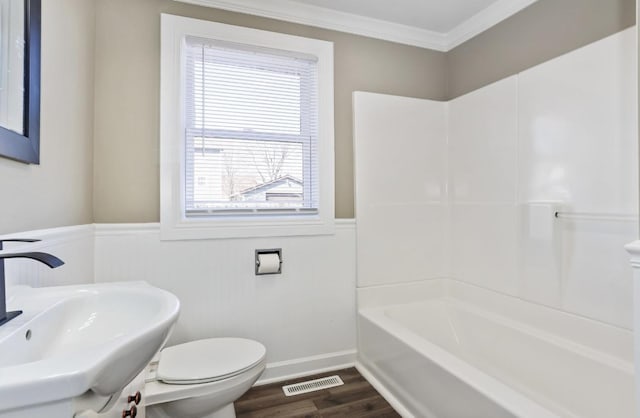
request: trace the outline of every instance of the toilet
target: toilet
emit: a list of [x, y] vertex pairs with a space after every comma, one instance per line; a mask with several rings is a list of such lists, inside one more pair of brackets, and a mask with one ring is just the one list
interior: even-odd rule
[[162, 349], [158, 359], [150, 364], [145, 390], [147, 418], [235, 418], [234, 402], [246, 392], [256, 381], [264, 370], [266, 361], [266, 348], [258, 342], [241, 338], [215, 338], [194, 341]]

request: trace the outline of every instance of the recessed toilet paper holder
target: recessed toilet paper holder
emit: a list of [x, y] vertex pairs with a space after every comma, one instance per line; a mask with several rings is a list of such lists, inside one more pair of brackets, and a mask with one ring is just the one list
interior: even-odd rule
[[[282, 256], [282, 250], [280, 247], [275, 249], [259, 249], [255, 250], [255, 275], [281, 274], [282, 270], [282, 265], [283, 261]], [[260, 271], [261, 261], [261, 256], [268, 255], [274, 255], [274, 254], [278, 256], [279, 263], [277, 271], [267, 271], [269, 272]]]

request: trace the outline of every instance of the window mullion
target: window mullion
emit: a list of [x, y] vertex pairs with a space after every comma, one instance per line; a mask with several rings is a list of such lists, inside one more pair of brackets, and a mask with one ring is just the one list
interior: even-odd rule
[[287, 142], [300, 143], [308, 141], [309, 137], [302, 135], [280, 134], [260, 133], [244, 131], [237, 131], [213, 129], [187, 128], [187, 135], [195, 135], [199, 137], [226, 139], [234, 139], [252, 141], [268, 141]]

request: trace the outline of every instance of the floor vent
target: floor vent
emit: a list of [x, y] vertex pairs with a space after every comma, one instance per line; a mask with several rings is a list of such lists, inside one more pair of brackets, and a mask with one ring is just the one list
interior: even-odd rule
[[340, 377], [336, 375], [328, 377], [314, 380], [312, 380], [298, 383], [290, 385], [283, 386], [282, 388], [286, 396], [290, 396], [307, 393], [343, 385], [344, 384]]

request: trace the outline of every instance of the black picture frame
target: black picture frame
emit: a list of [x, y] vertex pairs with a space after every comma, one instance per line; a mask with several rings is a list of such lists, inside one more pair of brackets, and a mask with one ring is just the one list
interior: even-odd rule
[[41, 67], [40, 63], [41, 57], [41, 0], [24, 0], [25, 4], [25, 51], [23, 113], [23, 134], [18, 133], [0, 126], [0, 156], [29, 164], [40, 164], [40, 89]]

